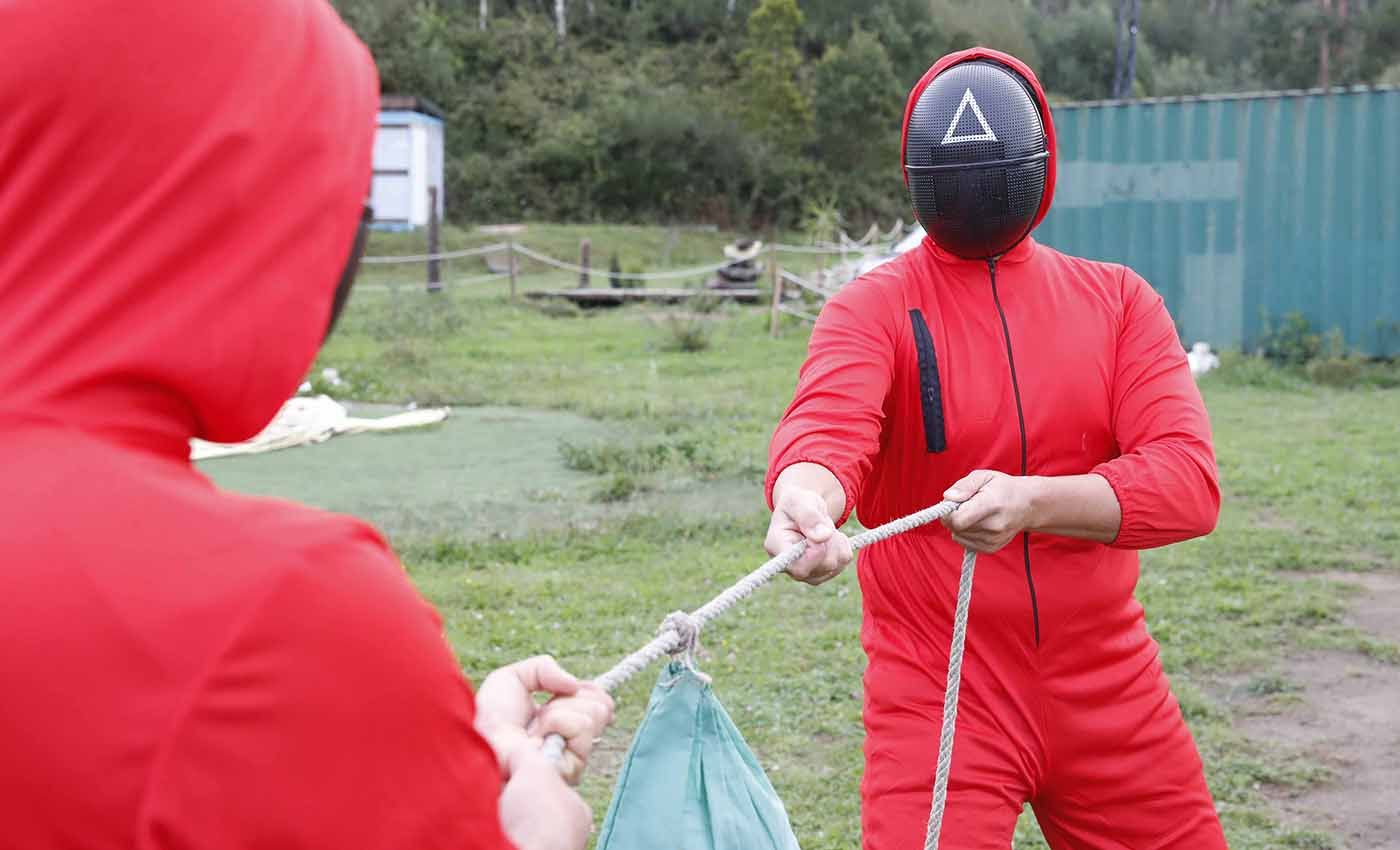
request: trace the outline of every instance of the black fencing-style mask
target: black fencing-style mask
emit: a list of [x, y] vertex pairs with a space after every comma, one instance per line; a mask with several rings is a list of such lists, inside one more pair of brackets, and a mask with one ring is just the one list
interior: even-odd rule
[[997, 62], [979, 59], [956, 64], [936, 76], [921, 94], [909, 118], [904, 165], [916, 217], [935, 243], [950, 253], [968, 259], [990, 259], [1006, 253], [1028, 235], [1035, 222], [1046, 187], [1049, 154], [1042, 116], [1028, 84], [1017, 72]]

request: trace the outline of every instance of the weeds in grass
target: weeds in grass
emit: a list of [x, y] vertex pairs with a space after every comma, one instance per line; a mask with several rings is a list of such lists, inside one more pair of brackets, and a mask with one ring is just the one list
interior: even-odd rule
[[392, 340], [385, 349], [383, 355], [386, 364], [393, 368], [407, 370], [413, 370], [421, 368], [429, 362], [430, 354], [417, 337], [400, 337]]
[[596, 501], [607, 503], [614, 503], [626, 501], [635, 495], [652, 489], [651, 487], [634, 476], [625, 472], [612, 474], [603, 486], [595, 490], [593, 496]]
[[1252, 678], [1245, 687], [1250, 694], [1257, 696], [1265, 696], [1295, 692], [1299, 690], [1299, 686], [1281, 674], [1273, 673], [1263, 673]]
[[1221, 383], [1233, 387], [1249, 387], [1271, 390], [1298, 391], [1306, 389], [1307, 383], [1295, 371], [1278, 366], [1264, 357], [1244, 354], [1238, 351], [1227, 350], [1220, 353], [1220, 367], [1206, 374], [1204, 380]]
[[620, 475], [645, 476], [664, 471], [684, 471], [710, 477], [723, 471], [724, 462], [712, 454], [709, 447], [694, 439], [673, 438], [668, 440], [629, 444], [607, 443], [584, 445], [561, 441], [559, 449], [566, 466], [571, 469], [602, 475]]
[[543, 315], [553, 318], [578, 318], [586, 315], [585, 311], [572, 301], [560, 298], [548, 298], [534, 303], [534, 309]]
[[663, 324], [666, 332], [661, 348], [666, 351], [699, 352], [710, 348], [713, 329], [704, 314], [684, 311], [671, 311], [666, 314]]
[[1345, 357], [1330, 357], [1311, 361], [1305, 366], [1305, 372], [1309, 379], [1318, 384], [1341, 388], [1353, 387], [1359, 383], [1364, 373], [1365, 365], [1361, 358]]
[[1303, 392], [1316, 385], [1340, 389], [1366, 388], [1385, 389], [1400, 387], [1400, 362], [1372, 361], [1353, 355], [1342, 355], [1314, 358], [1303, 364], [1271, 360], [1264, 356], [1243, 354], [1237, 351], [1226, 350], [1220, 353], [1220, 367], [1206, 374], [1203, 380], [1238, 387]]

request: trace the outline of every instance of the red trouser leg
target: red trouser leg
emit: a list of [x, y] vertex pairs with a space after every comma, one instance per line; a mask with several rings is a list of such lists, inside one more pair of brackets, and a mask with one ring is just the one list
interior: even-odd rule
[[1156, 646], [1149, 643], [1145, 663], [1141, 653], [1107, 669], [1128, 667], [1128, 676], [1087, 674], [1056, 681], [1052, 689], [1049, 773], [1032, 803], [1045, 837], [1054, 850], [1225, 850], [1227, 846], [1211, 795], [1205, 783], [1201, 759], [1156, 656]]
[[[928, 650], [933, 642], [906, 640], [885, 625], [878, 640], [867, 642], [869, 661], [865, 678], [866, 768], [861, 787], [863, 847], [867, 850], [916, 850], [923, 847], [931, 808], [945, 687], [946, 655]], [[970, 638], [962, 683], [948, 794], [939, 850], [1009, 850], [1016, 820], [1031, 792], [1031, 752], [1038, 748], [1038, 741], [1025, 742], [1029, 730], [1020, 721], [1019, 701], [1011, 692], [1010, 683], [991, 674], [986, 656], [978, 654]]]

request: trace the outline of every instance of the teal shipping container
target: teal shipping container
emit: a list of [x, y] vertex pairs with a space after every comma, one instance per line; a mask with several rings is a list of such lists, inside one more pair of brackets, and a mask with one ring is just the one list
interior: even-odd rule
[[1383, 358], [1400, 355], [1400, 88], [1379, 87], [1058, 105], [1052, 108], [1058, 136], [1059, 171], [1054, 206], [1035, 238], [1066, 253], [1131, 265], [1165, 297], [1185, 343], [1207, 341], [1215, 347], [1251, 350], [1290, 313], [1301, 313], [1320, 334], [1339, 329], [1349, 349]]

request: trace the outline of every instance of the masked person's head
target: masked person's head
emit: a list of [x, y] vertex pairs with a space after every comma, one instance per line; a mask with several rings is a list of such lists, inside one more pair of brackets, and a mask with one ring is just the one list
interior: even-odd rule
[[973, 55], [926, 76], [911, 96], [905, 124], [903, 167], [916, 217], [938, 247], [965, 259], [992, 259], [1003, 255], [1022, 241], [1038, 222], [1048, 187], [1050, 147], [1041, 101], [1027, 79], [1010, 65], [991, 57]]

